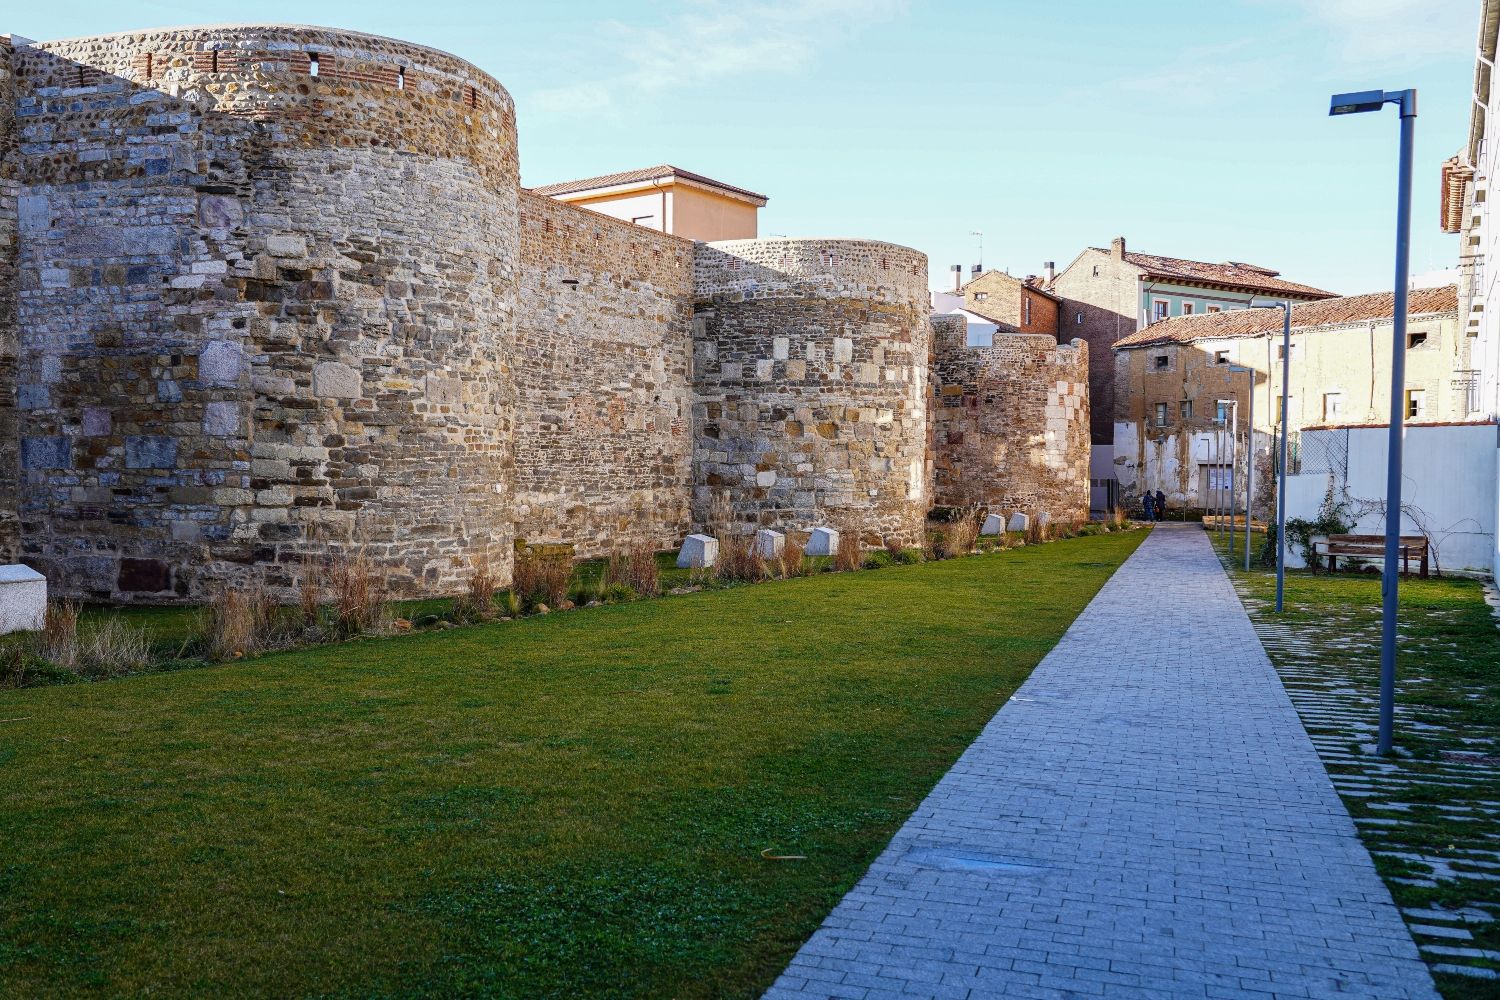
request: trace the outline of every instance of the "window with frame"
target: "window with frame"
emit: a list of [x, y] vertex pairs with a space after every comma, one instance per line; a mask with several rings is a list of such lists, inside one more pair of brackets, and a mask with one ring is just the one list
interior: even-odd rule
[[1407, 335], [1407, 349], [1419, 348], [1426, 345], [1428, 341], [1428, 334], [1425, 332], [1412, 332]]
[[1168, 368], [1170, 361], [1169, 356], [1165, 354], [1159, 354], [1152, 357], [1152, 365], [1155, 370], [1164, 370]]
[[1169, 300], [1163, 299], [1152, 299], [1152, 314], [1153, 322], [1162, 320], [1168, 318], [1170, 314], [1170, 304]]
[[1023, 299], [1023, 324], [1030, 325], [1032, 321], [1032, 301], [1029, 296]]
[[1413, 420], [1419, 420], [1425, 418], [1425, 391], [1418, 389], [1408, 389], [1405, 394], [1406, 402], [1406, 418]]
[[1084, 314], [1081, 310], [1076, 312], [1075, 321], [1075, 325], [1083, 325], [1084, 321]]
[[1342, 417], [1343, 409], [1343, 392], [1328, 392], [1323, 395], [1323, 421], [1336, 421]]
[[1215, 350], [1214, 360], [1216, 364], [1220, 365], [1229, 364], [1230, 360], [1229, 356], [1230, 352], [1228, 349]]
[[1220, 399], [1216, 401], [1215, 416], [1214, 422], [1218, 425], [1223, 426], [1228, 424], [1232, 405], [1232, 401], [1224, 399]]
[[974, 298], [976, 302], [983, 302], [987, 300], [988, 294], [987, 292], [974, 292]]
[[1092, 276], [1096, 277], [1100, 276], [1100, 268], [1098, 265], [1094, 265], [1092, 269]]
[[[1286, 349], [1284, 344], [1277, 344], [1276, 354], [1277, 360], [1284, 360], [1286, 357]], [[1296, 345], [1295, 343], [1291, 345], [1292, 351], [1292, 356], [1295, 360], [1296, 354]]]
[[1209, 305], [1205, 308], [1207, 313], [1218, 313], [1222, 311], [1221, 307], [1217, 305]]
[[1179, 402], [1179, 418], [1183, 421], [1188, 421], [1192, 419], [1193, 413], [1193, 400], [1184, 400]]
[[1163, 428], [1169, 424], [1169, 404], [1165, 402], [1156, 403], [1156, 425]]
[[1181, 306], [1181, 314], [1185, 316], [1188, 315], [1193, 315], [1195, 310], [1195, 304], [1191, 302], [1183, 302]]

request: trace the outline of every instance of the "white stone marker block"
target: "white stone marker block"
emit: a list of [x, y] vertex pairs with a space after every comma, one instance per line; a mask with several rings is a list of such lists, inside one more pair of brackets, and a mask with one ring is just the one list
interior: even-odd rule
[[679, 552], [676, 565], [680, 568], [704, 568], [711, 567], [716, 563], [719, 545], [718, 540], [714, 537], [702, 534], [691, 534], [685, 539]]
[[1052, 520], [1050, 514], [1046, 512], [1040, 512], [1037, 519], [1039, 527], [1043, 529], [1047, 528], [1050, 524]]
[[810, 556], [832, 556], [836, 554], [839, 544], [839, 532], [835, 529], [827, 527], [817, 527], [812, 530], [806, 550], [806, 554]]
[[997, 514], [988, 514], [985, 519], [981, 528], [980, 534], [983, 536], [997, 536], [1003, 532], [1005, 523], [1001, 516]]
[[768, 529], [761, 529], [757, 532], [756, 539], [757, 552], [764, 559], [776, 559], [782, 555], [785, 544], [785, 537], [783, 533]]
[[41, 630], [44, 626], [47, 598], [46, 578], [40, 573], [24, 565], [0, 565], [0, 634], [8, 634], [12, 632]]
[[1014, 512], [1010, 518], [1007, 527], [1007, 531], [1018, 531], [1023, 532], [1028, 529], [1030, 520], [1028, 515], [1022, 512]]

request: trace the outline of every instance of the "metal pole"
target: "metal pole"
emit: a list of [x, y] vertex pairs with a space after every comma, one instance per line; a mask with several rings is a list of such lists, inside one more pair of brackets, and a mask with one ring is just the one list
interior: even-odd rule
[[1391, 386], [1391, 418], [1389, 428], [1384, 566], [1382, 573], [1382, 639], [1378, 753], [1385, 756], [1392, 751], [1396, 670], [1396, 635], [1399, 584], [1398, 565], [1401, 513], [1403, 443], [1403, 425], [1405, 414], [1404, 381], [1409, 271], [1411, 189], [1416, 91], [1408, 90], [1400, 93], [1400, 139]]
[[1238, 427], [1237, 414], [1238, 402], [1235, 398], [1232, 408], [1229, 489], [1229, 518], [1228, 545], [1226, 550], [1232, 557], [1235, 546], [1235, 525], [1234, 520], [1236, 512], [1235, 478], [1238, 450]]
[[1279, 466], [1278, 472], [1277, 559], [1276, 609], [1279, 614], [1284, 608], [1286, 489], [1288, 446], [1288, 415], [1291, 311], [1291, 305], [1288, 301], [1284, 306], [1283, 350]]
[[1254, 429], [1254, 400], [1256, 388], [1256, 376], [1253, 366], [1247, 366], [1248, 370], [1249, 389], [1247, 421], [1247, 501], [1246, 505], [1247, 521], [1245, 532], [1245, 568], [1248, 572], [1251, 567], [1251, 523], [1253, 519], [1253, 499], [1255, 466]]

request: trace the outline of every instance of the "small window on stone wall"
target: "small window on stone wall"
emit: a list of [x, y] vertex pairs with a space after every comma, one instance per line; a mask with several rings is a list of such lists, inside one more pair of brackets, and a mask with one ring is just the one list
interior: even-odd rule
[[310, 53], [308, 57], [309, 61], [308, 74], [313, 77], [318, 77], [320, 74], [320, 56], [316, 53]]
[[1193, 400], [1184, 400], [1179, 403], [1179, 416], [1181, 420], [1187, 421], [1192, 419], [1193, 411]]
[[406, 68], [403, 66], [398, 68], [396, 85], [398, 89], [402, 90], [406, 89]]
[[145, 77], [149, 80], [153, 78], [154, 65], [153, 54], [147, 52], [145, 59]]
[[1084, 319], [1084, 315], [1083, 311], [1078, 311], [1075, 317], [1075, 321], [1076, 325], [1083, 325]]
[[1164, 402], [1156, 403], [1156, 425], [1160, 427], [1164, 427], [1168, 425], [1169, 419], [1169, 404]]
[[1170, 359], [1168, 355], [1164, 354], [1153, 356], [1152, 361], [1153, 368], [1157, 370], [1164, 370], [1168, 368]]

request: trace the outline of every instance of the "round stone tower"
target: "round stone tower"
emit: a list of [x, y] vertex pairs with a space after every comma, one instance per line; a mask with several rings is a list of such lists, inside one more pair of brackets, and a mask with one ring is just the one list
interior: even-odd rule
[[295, 587], [306, 558], [359, 548], [395, 595], [460, 589], [473, 559], [489, 558], [503, 579], [510, 571], [518, 183], [513, 101], [496, 81], [462, 60], [428, 48], [363, 34], [301, 26], [226, 26], [154, 30], [20, 46], [12, 55], [17, 116], [19, 349], [16, 378], [21, 417], [19, 496], [21, 554], [66, 594], [125, 600], [195, 599], [219, 580], [259, 579], [283, 593]]
[[887, 540], [909, 545], [920, 543], [928, 501], [925, 411], [929, 338], [926, 257], [914, 250], [870, 240], [771, 239], [700, 244], [695, 258], [695, 520], [704, 523], [715, 500], [726, 496], [739, 525], [803, 530], [830, 521], [857, 527], [868, 541]]

